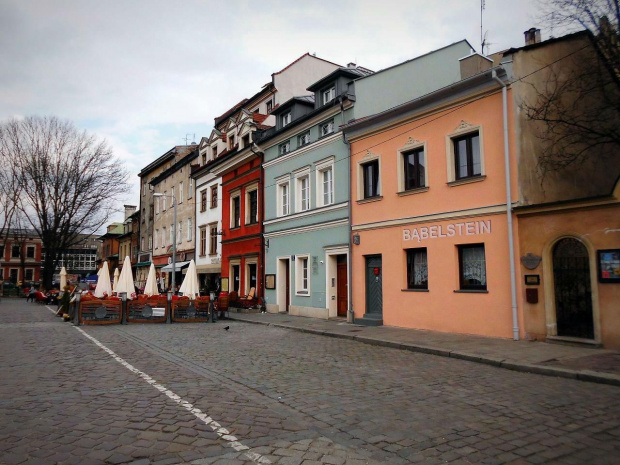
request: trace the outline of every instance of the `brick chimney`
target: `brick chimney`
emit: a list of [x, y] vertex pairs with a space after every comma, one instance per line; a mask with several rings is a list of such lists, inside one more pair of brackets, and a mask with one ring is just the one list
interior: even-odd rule
[[539, 43], [541, 42], [541, 38], [540, 29], [534, 28], [530, 28], [530, 29], [524, 32], [525, 40], [525, 46], [534, 44]]
[[125, 213], [125, 220], [126, 220], [136, 211], [137, 207], [132, 205], [124, 205]]

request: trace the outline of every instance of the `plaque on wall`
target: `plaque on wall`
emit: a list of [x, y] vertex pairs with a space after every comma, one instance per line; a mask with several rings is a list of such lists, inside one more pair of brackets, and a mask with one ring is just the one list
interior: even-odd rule
[[538, 267], [542, 259], [540, 256], [535, 255], [531, 253], [529, 253], [522, 257], [521, 256], [521, 261], [524, 267], [530, 270], [532, 270]]
[[525, 275], [525, 284], [528, 285], [540, 285], [540, 275]]
[[275, 274], [266, 274], [265, 277], [265, 288], [268, 289], [275, 289], [276, 284], [275, 283]]
[[598, 260], [599, 282], [604, 283], [620, 283], [620, 249], [609, 249], [605, 250], [598, 250], [597, 252]]

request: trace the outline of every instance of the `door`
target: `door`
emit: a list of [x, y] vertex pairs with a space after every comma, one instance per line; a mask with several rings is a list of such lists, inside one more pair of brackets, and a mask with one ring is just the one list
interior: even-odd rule
[[587, 249], [579, 240], [572, 238], [566, 238], [559, 241], [555, 246], [553, 252], [553, 262], [554, 284], [557, 331], [558, 336], [563, 336], [590, 339], [594, 339], [594, 331], [589, 260]]
[[285, 262], [285, 282], [286, 304], [286, 312], [289, 312], [290, 304], [290, 263], [287, 259]]
[[340, 317], [347, 317], [348, 302], [347, 279], [347, 263], [346, 262], [342, 263], [337, 263], [337, 315]]
[[366, 313], [375, 316], [382, 316], [382, 258], [380, 254], [376, 256], [366, 256]]

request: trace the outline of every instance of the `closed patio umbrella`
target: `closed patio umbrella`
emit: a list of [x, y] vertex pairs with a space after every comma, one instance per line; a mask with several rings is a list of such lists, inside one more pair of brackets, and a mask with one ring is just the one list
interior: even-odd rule
[[127, 298], [131, 300], [131, 294], [135, 292], [135, 290], [130, 258], [127, 255], [124, 260], [123, 265], [118, 281], [116, 288], [117, 294], [125, 292], [127, 294]]
[[115, 268], [113, 276], [113, 280], [112, 291], [114, 293], [118, 293], [117, 288], [119, 276], [119, 272], [118, 268]]
[[112, 288], [110, 280], [109, 271], [107, 261], [104, 261], [103, 265], [100, 271], [99, 278], [94, 293], [95, 297], [103, 297], [104, 292], [110, 297], [112, 293]]
[[60, 273], [60, 289], [62, 292], [67, 284], [67, 272], [65, 267], [63, 266]]
[[187, 272], [179, 291], [184, 296], [189, 296], [192, 300], [199, 295], [199, 285], [196, 267], [194, 260], [192, 259], [187, 270]]
[[151, 263], [146, 283], [144, 290], [144, 295], [150, 296], [159, 294], [157, 285], [156, 276], [156, 272], [155, 267], [153, 263]]

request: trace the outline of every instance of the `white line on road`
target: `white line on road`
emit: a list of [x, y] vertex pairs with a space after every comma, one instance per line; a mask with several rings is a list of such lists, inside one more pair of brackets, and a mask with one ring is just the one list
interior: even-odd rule
[[[119, 363], [132, 372], [138, 375], [155, 388], [166, 395], [175, 402], [190, 412], [197, 418], [213, 429], [221, 439], [228, 442], [228, 445], [238, 452], [245, 451], [249, 451], [249, 448], [243, 444], [225, 428], [199, 409], [159, 383], [149, 375], [139, 370], [119, 356], [96, 339], [88, 334], [79, 327], [74, 327], [81, 333], [95, 344], [106, 352]], [[254, 462], [264, 464], [269, 464], [273, 462], [260, 454], [252, 452], [245, 452], [245, 456]]]

